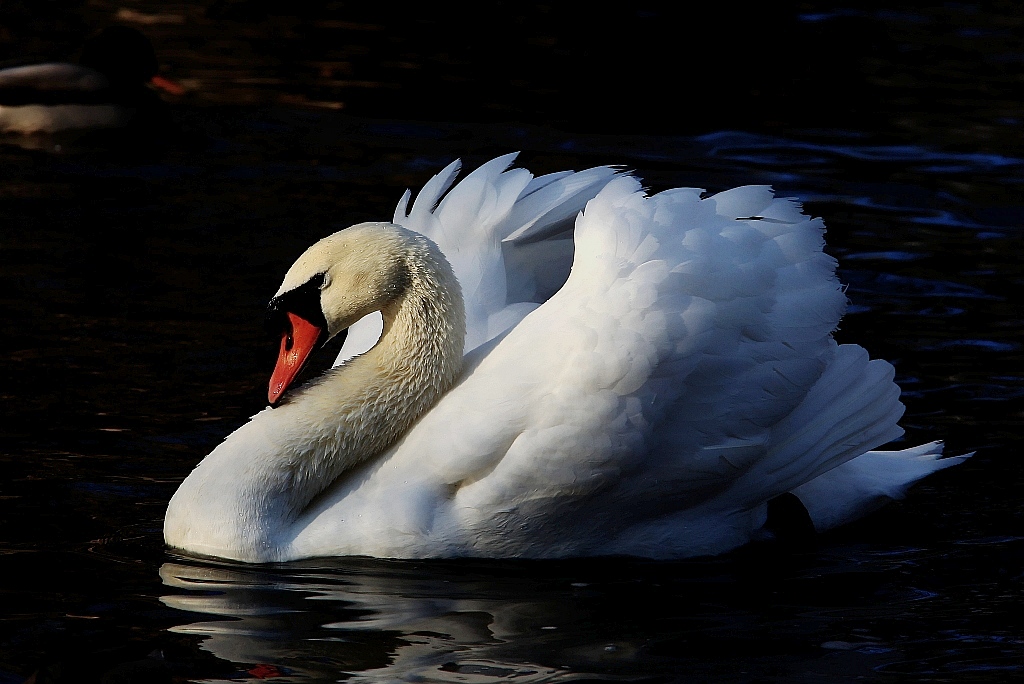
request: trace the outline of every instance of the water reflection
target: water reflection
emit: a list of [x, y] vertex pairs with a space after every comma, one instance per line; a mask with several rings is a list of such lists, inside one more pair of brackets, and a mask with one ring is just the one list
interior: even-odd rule
[[[348, 673], [366, 682], [614, 681], [673, 676], [699, 667], [705, 681], [743, 681], [753, 674], [796, 672], [836, 666], [861, 674], [894, 660], [891, 635], [878, 633], [871, 623], [883, 615], [896, 616], [913, 604], [933, 599], [936, 594], [901, 580], [904, 567], [930, 561], [932, 554], [910, 547], [867, 563], [847, 557], [824, 558], [815, 553], [788, 553], [768, 546], [725, 558], [669, 563], [606, 559], [560, 562], [322, 560], [278, 566], [255, 567], [181, 559], [163, 564], [159, 573], [165, 585], [175, 590], [160, 597], [164, 605], [193, 614], [171, 632], [201, 637], [201, 648], [247, 672], [272, 670], [300, 681], [334, 681]], [[729, 659], [707, 659], [708, 652], [731, 652]]]
[[813, 548], [784, 548], [764, 543], [722, 558], [661, 562], [609, 558], [571, 561], [392, 561], [363, 558], [324, 559], [272, 566], [249, 566], [177, 557], [161, 566], [162, 604], [182, 612], [171, 632], [199, 639], [199, 647], [229, 664], [219, 669], [235, 681], [272, 674], [283, 681], [446, 682], [690, 681], [679, 677], [697, 675], [703, 682], [786, 681], [833, 681], [832, 676], [871, 677], [881, 672], [918, 675], [1021, 670], [1016, 658], [1022, 643], [1007, 599], [1020, 594], [1019, 563], [1024, 546], [1020, 537], [981, 538], [938, 547], [934, 544], [872, 547], [839, 543], [832, 541]]
[[301, 680], [334, 680], [343, 673], [360, 673], [356, 681], [493, 681], [511, 678], [524, 682], [572, 681], [585, 672], [612, 678], [634, 673], [641, 645], [620, 629], [638, 617], [619, 610], [623, 622], [607, 621], [606, 609], [588, 582], [574, 582], [561, 575], [535, 574], [513, 565], [497, 564], [419, 563], [345, 559], [321, 566], [271, 568], [200, 564], [186, 561], [164, 563], [159, 572], [165, 585], [189, 592], [164, 595], [160, 600], [169, 607], [213, 617], [171, 628], [173, 632], [203, 636], [201, 647], [222, 659], [239, 664], [270, 666]]

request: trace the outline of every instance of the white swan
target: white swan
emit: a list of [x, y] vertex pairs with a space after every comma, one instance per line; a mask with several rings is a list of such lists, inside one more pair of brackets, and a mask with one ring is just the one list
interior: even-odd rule
[[[505, 155], [482, 166], [447, 193], [459, 169], [457, 161], [427, 183], [409, 213], [407, 192], [392, 223], [363, 223], [325, 238], [306, 251], [288, 271], [270, 309], [282, 332], [281, 352], [268, 395], [273, 404], [229, 436], [189, 474], [169, 503], [164, 528], [166, 544], [189, 553], [256, 562], [355, 554], [385, 557], [493, 556], [548, 557], [617, 554], [662, 558], [720, 553], [748, 542], [764, 529], [770, 499], [791, 491], [803, 502], [817, 530], [833, 527], [901, 494], [912, 481], [967, 457], [939, 459], [938, 442], [896, 452], [869, 451], [903, 434], [897, 423], [903, 411], [891, 366], [831, 337], [846, 304], [833, 259], [822, 252], [823, 224], [765, 187], [741, 187], [704, 198], [700, 189], [675, 189], [647, 197], [636, 180], [606, 167], [534, 178]], [[303, 387], [288, 389], [310, 350], [352, 325], [354, 330], [339, 358], [348, 360]]]

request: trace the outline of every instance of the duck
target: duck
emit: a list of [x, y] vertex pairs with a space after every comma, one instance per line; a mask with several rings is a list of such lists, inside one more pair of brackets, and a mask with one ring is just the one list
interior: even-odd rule
[[[268, 406], [231, 434], [191, 471], [168, 502], [163, 529], [167, 547], [187, 555], [259, 563], [342, 556], [394, 558], [552, 558], [614, 556], [672, 559], [725, 553], [771, 534], [772, 503], [789, 500], [818, 532], [847, 523], [902, 495], [913, 482], [970, 456], [943, 457], [941, 441], [903, 449], [877, 450], [904, 434], [898, 423], [904, 411], [892, 365], [855, 344], [838, 344], [832, 336], [848, 304], [835, 259], [824, 252], [824, 223], [766, 186], [743, 186], [711, 194], [694, 187], [649, 193], [635, 175], [610, 166], [540, 175], [513, 166], [515, 152], [484, 163], [456, 184], [462, 164], [453, 162], [423, 185], [410, 209], [407, 190], [390, 221], [359, 223], [323, 238], [297, 257], [268, 306], [267, 323], [280, 341], [277, 361], [269, 381]], [[311, 354], [339, 335], [345, 338], [335, 366], [306, 382], [296, 380]]]
[[147, 86], [172, 95], [182, 95], [185, 89], [179, 84], [158, 74], [158, 64], [152, 44], [142, 33], [131, 27], [114, 25], [100, 30], [85, 41], [78, 63], [47, 62], [0, 68], [0, 133], [23, 136], [56, 134], [65, 132], [125, 128], [159, 108], [161, 102], [156, 93]]

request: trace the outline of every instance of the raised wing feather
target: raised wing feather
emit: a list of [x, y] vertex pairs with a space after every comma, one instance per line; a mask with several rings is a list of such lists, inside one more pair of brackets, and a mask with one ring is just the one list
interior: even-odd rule
[[[457, 159], [431, 178], [418, 194], [411, 210], [407, 211], [411, 193], [405, 192], [396, 209], [394, 223], [421, 233], [434, 241], [448, 258], [463, 290], [467, 322], [466, 352], [473, 349], [517, 324], [524, 316], [553, 294], [566, 280], [572, 258], [571, 234], [560, 240], [540, 240], [572, 229], [572, 220], [616, 173], [613, 168], [598, 167], [579, 172], [560, 172], [536, 178], [526, 169], [509, 169], [518, 153], [509, 153], [485, 163], [452, 187], [462, 165]], [[372, 314], [352, 327], [335, 365], [367, 350], [379, 339], [382, 324], [379, 314]]]

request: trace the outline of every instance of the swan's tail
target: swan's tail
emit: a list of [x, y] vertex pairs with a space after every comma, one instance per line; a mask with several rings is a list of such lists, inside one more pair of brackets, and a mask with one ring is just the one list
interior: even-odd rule
[[820, 532], [847, 523], [875, 510], [891, 500], [903, 498], [910, 485], [934, 472], [963, 462], [974, 453], [940, 459], [944, 445], [940, 442], [931, 442], [916, 447], [895, 451], [869, 451], [817, 477], [793, 490], [808, 512], [816, 530]]

